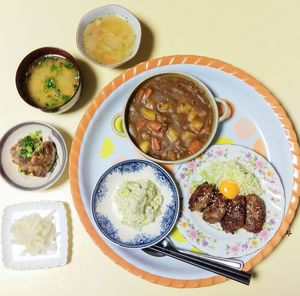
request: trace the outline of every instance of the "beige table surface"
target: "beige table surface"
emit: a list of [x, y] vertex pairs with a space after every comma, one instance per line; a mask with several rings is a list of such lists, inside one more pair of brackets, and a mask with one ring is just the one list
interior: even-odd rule
[[[126, 7], [142, 20], [144, 35], [141, 49], [136, 59], [129, 63], [128, 67], [147, 59], [166, 55], [181, 54], [203, 55], [223, 60], [244, 70], [259, 80], [277, 96], [289, 114], [299, 135], [300, 127], [299, 113], [300, 105], [299, 79], [300, 59], [300, 1], [277, 0], [271, 1], [243, 1], [239, 0], [209, 1], [155, 0], [149, 1], [114, 1]], [[54, 0], [48, 1], [26, 1], [0, 0], [0, 30], [1, 46], [0, 83], [1, 87], [0, 134], [20, 121], [35, 120], [46, 121], [59, 129], [65, 138], [70, 149], [72, 137], [79, 121], [94, 96], [123, 69], [104, 69], [93, 65], [80, 55], [76, 47], [75, 36], [77, 25], [82, 15], [87, 11], [110, 2], [97, 0], [73, 1]], [[15, 190], [0, 179], [0, 214], [7, 205], [25, 201], [58, 200], [67, 202], [71, 210], [73, 233], [73, 245], [71, 261], [63, 267], [32, 271], [8, 271], [0, 261], [0, 295], [126, 295], [220, 295], [226, 293], [226, 295], [300, 295], [299, 285], [300, 281], [300, 218], [296, 217], [291, 227], [292, 235], [286, 236], [277, 249], [254, 269], [255, 275], [249, 288], [231, 281], [206, 288], [192, 289], [178, 289], [159, 286], [140, 279], [122, 269], [105, 256], [92, 241], [81, 223], [74, 207], [68, 181], [67, 169], [60, 181], [53, 187], [42, 192], [29, 193]], [[79, 59], [82, 67], [85, 83], [81, 100], [70, 112], [60, 115], [48, 115], [33, 109], [21, 101], [15, 87], [15, 71], [22, 58], [32, 50], [44, 46], [54, 46], [63, 48]]]

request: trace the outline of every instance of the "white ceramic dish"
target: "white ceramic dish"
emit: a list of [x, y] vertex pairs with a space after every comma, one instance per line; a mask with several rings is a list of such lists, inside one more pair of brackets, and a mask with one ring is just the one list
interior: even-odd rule
[[[188, 241], [197, 248], [212, 255], [227, 257], [239, 257], [253, 253], [265, 246], [270, 239], [274, 236], [281, 223], [285, 208], [285, 200], [284, 189], [277, 173], [268, 161], [253, 151], [237, 145], [213, 145], [199, 158], [181, 165], [176, 174], [177, 181], [180, 185], [183, 198], [182, 214], [177, 224], [180, 231]], [[205, 181], [200, 175], [200, 171], [207, 168], [212, 161], [229, 161], [231, 160], [238, 161], [252, 173], [260, 182], [261, 188], [266, 192], [260, 197], [264, 200], [266, 207], [266, 220], [262, 230], [258, 233], [251, 233], [242, 228], [233, 234], [224, 232], [221, 227], [220, 223], [212, 224], [205, 222], [202, 218], [202, 213], [197, 211], [191, 212], [189, 209], [188, 202], [195, 186]]]
[[[42, 190], [54, 184], [62, 174], [65, 168], [67, 160], [67, 150], [65, 142], [61, 134], [51, 126], [45, 123], [39, 122], [31, 121], [18, 124], [6, 132], [0, 141], [0, 174], [9, 184], [18, 189], [30, 191]], [[49, 172], [45, 177], [37, 177], [18, 172], [18, 166], [12, 162], [10, 151], [11, 147], [18, 142], [18, 140], [37, 130], [42, 130], [43, 141], [52, 141], [56, 145], [57, 155], [56, 165], [53, 171]]]
[[[6, 267], [17, 270], [49, 268], [66, 264], [68, 252], [68, 233], [66, 211], [62, 202], [34, 202], [36, 203], [27, 202], [24, 203], [8, 206], [4, 211], [2, 219], [2, 232], [1, 234], [3, 262]], [[36, 213], [43, 217], [50, 213], [50, 212], [54, 210], [52, 223], [55, 225], [56, 239], [56, 249], [50, 250], [45, 254], [41, 254], [34, 256], [29, 254], [21, 255], [24, 250], [24, 246], [15, 244], [12, 243], [12, 235], [10, 229], [15, 220], [27, 215], [30, 215]]]
[[[176, 223], [179, 211], [179, 198], [176, 186], [169, 174], [162, 168], [156, 164], [149, 161], [135, 159], [121, 162], [108, 169], [100, 178], [95, 188], [92, 196], [91, 205], [93, 216], [96, 224], [105, 237], [114, 243], [122, 247], [129, 248], [145, 248], [155, 244], [164, 238], [172, 229]], [[120, 215], [113, 200], [113, 197], [124, 181], [136, 181], [141, 179], [152, 181], [160, 191], [163, 197], [163, 201], [160, 209], [160, 213], [153, 222], [146, 225], [140, 230], [130, 228], [129, 226], [122, 224]]]
[[[92, 62], [97, 65], [108, 68], [114, 68], [119, 66], [125, 63], [131, 59], [135, 56], [139, 48], [141, 39], [141, 27], [139, 22], [137, 18], [129, 11], [123, 7], [118, 5], [108, 5], [99, 7], [85, 14], [81, 19], [78, 26], [76, 36], [76, 41], [78, 49], [81, 53], [85, 57]], [[119, 16], [125, 19], [133, 28], [135, 32], [136, 38], [136, 43], [134, 48], [130, 56], [126, 59], [118, 63], [114, 64], [102, 64], [97, 62], [90, 57], [85, 51], [83, 44], [83, 38], [85, 27], [92, 21], [98, 18], [102, 17], [108, 15], [114, 15]]]

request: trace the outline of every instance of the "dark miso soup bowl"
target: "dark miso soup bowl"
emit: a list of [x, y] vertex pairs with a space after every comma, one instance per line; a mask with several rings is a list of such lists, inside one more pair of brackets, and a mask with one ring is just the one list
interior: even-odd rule
[[[115, 130], [120, 136], [124, 136], [128, 138], [132, 145], [145, 157], [155, 162], [166, 164], [177, 164], [189, 161], [197, 157], [205, 151], [209, 147], [213, 140], [217, 131], [220, 122], [224, 121], [228, 117], [230, 113], [230, 108], [224, 99], [215, 97], [207, 86], [199, 79], [184, 73], [168, 71], [153, 75], [149, 76], [141, 81], [140, 81], [129, 95], [122, 115], [124, 133], [121, 133]], [[179, 76], [185, 79], [193, 82], [200, 88], [202, 92], [204, 92], [212, 107], [213, 117], [213, 125], [210, 136], [202, 148], [195, 153], [185, 158], [176, 160], [167, 160], [155, 158], [149, 155], [144, 153], [135, 143], [129, 131], [128, 116], [130, 104], [138, 90], [141, 88], [142, 84], [148, 80], [161, 75], [166, 75]], [[218, 112], [220, 108], [223, 112]]]
[[[69, 53], [63, 49], [52, 47], [44, 47], [35, 50], [29, 53], [21, 62], [18, 67], [15, 80], [17, 89], [19, 94], [24, 101], [31, 106], [40, 110], [44, 112], [51, 113], [61, 113], [66, 111], [70, 109], [79, 99], [81, 93], [83, 81], [82, 80], [82, 74], [78, 63], [74, 57]], [[46, 55], [51, 55], [63, 58], [69, 61], [78, 69], [79, 73], [79, 81], [77, 89], [71, 99], [62, 105], [54, 108], [49, 109], [40, 107], [35, 104], [31, 98], [28, 92], [27, 87], [26, 74], [34, 61], [43, 56], [48, 56]]]

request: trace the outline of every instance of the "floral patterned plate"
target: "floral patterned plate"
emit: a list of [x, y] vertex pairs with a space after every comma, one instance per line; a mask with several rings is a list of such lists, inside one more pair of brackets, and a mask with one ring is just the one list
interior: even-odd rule
[[[237, 145], [213, 145], [201, 156], [197, 159], [181, 165], [176, 173], [176, 179], [180, 182], [183, 198], [183, 203], [182, 214], [177, 224], [180, 231], [190, 243], [199, 249], [209, 254], [226, 257], [238, 257], [250, 254], [262, 248], [275, 234], [279, 227], [284, 214], [285, 206], [285, 201], [284, 190], [280, 178], [270, 163], [253, 151]], [[196, 186], [204, 181], [200, 175], [200, 171], [208, 166], [212, 160], [225, 161], [234, 160], [239, 162], [255, 175], [260, 182], [260, 184], [265, 193], [261, 197], [264, 201], [266, 205], [266, 221], [261, 232], [257, 233], [250, 233], [243, 229], [239, 229], [235, 234], [225, 233], [221, 228], [220, 223], [210, 224], [204, 221], [200, 212], [191, 212], [188, 207], [188, 202], [191, 194]]]
[[[164, 238], [172, 229], [176, 223], [179, 211], [179, 198], [177, 189], [173, 180], [167, 172], [160, 166], [152, 162], [144, 160], [134, 159], [120, 162], [108, 169], [100, 178], [93, 192], [91, 203], [92, 212], [96, 225], [105, 237], [115, 244], [127, 248], [144, 248], [155, 244]], [[122, 217], [118, 210], [113, 198], [122, 183], [126, 181], [136, 181], [144, 179], [152, 181], [159, 190], [162, 196], [162, 203], [160, 207], [159, 213], [153, 222], [145, 225], [140, 229], [134, 229], [122, 223]]]

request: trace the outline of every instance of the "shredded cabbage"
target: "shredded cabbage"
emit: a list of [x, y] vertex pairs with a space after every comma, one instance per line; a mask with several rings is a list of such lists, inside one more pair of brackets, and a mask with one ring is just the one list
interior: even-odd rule
[[264, 191], [261, 187], [260, 183], [256, 176], [240, 163], [237, 161], [230, 160], [232, 161], [214, 161], [209, 164], [206, 168], [200, 171], [200, 176], [204, 179], [209, 183], [218, 186], [221, 180], [228, 179], [232, 180], [239, 184], [240, 190], [241, 195], [255, 194], [258, 196], [263, 195]]
[[46, 254], [49, 249], [53, 248], [53, 244], [56, 238], [55, 230], [55, 226], [52, 222], [53, 216], [53, 211], [43, 218], [39, 214], [35, 213], [18, 219], [12, 224], [11, 228], [11, 232], [13, 236], [12, 243], [21, 245], [25, 246], [25, 250], [22, 252], [22, 256], [28, 253], [32, 255]]
[[117, 204], [118, 210], [121, 214], [122, 218], [121, 222], [136, 230], [141, 230], [143, 226], [153, 222], [160, 213], [160, 209], [163, 202], [163, 197], [156, 185], [150, 180], [143, 179], [138, 181], [126, 181], [121, 185], [114, 198], [114, 202]]

